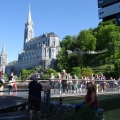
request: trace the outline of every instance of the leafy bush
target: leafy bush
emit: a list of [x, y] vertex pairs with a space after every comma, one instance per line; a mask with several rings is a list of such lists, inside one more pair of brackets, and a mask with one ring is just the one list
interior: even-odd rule
[[88, 77], [92, 74], [94, 73], [92, 69], [88, 67], [89, 68], [82, 68], [82, 76], [87, 76]]
[[27, 76], [31, 74], [31, 73], [35, 71], [35, 69], [28, 70], [24, 69], [22, 69], [21, 79], [23, 79], [27, 78]]
[[78, 112], [78, 113], [74, 110], [73, 110], [69, 112], [68, 113], [63, 120], [99, 120], [101, 119], [96, 116], [96, 111], [94, 110], [88, 109], [90, 108], [83, 108], [85, 107], [81, 108]]
[[50, 75], [52, 72], [56, 78], [57, 74], [56, 70], [49, 68], [51, 69], [47, 69], [46, 71], [46, 74]]
[[43, 73], [42, 78], [46, 79], [50, 78], [50, 75], [48, 74], [44, 74]]
[[72, 77], [74, 75], [76, 75], [79, 79], [81, 75], [81, 71], [80, 67], [73, 67], [71, 73]]

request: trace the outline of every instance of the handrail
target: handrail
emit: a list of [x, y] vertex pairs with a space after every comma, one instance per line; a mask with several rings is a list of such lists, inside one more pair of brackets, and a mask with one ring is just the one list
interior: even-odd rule
[[[81, 81], [92, 81], [90, 82], [94, 81], [92, 82], [96, 81], [105, 82], [106, 81], [107, 82], [111, 81], [115, 82], [119, 82], [120, 80], [93, 80], [87, 79], [89, 80], [77, 79], [57, 79], [59, 78], [52, 79], [48, 78], [50, 79], [41, 79], [37, 80], [41, 82], [41, 81], [45, 82], [43, 81], [47, 82], [48, 81], [49, 82], [51, 80], [57, 81], [61, 80], [74, 81], [74, 80]], [[29, 82], [33, 80], [23, 80], [25, 81], [21, 80], [17, 80], [10, 83], [19, 82]], [[9, 83], [7, 80], [5, 83]]]

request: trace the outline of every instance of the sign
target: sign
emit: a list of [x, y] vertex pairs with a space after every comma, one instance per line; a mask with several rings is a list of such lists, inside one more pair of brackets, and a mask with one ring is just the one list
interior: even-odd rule
[[99, 17], [99, 19], [102, 19], [109, 16], [120, 13], [120, 2], [119, 2], [117, 3], [116, 3], [107, 7], [99, 9], [98, 11]]
[[120, 14], [118, 14], [117, 17], [117, 23], [120, 27]]
[[98, 8], [107, 6], [117, 2], [120, 2], [120, 0], [98, 0]]

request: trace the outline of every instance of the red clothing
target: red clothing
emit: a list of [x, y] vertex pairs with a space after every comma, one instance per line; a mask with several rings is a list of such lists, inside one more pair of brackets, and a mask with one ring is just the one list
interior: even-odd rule
[[17, 84], [16, 81], [13, 85], [14, 89], [17, 90], [18, 88], [17, 89]]
[[[90, 102], [91, 100], [91, 95], [92, 93], [87, 92], [87, 94], [85, 98], [86, 102]], [[96, 94], [95, 95], [95, 99], [93, 103], [92, 102], [92, 106], [94, 106], [98, 107], [98, 102]]]

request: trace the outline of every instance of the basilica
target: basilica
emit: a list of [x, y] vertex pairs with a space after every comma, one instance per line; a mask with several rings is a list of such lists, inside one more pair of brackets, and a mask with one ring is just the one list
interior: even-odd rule
[[[3, 69], [5, 66], [5, 73], [9, 75], [11, 73], [9, 72], [19, 73], [23, 68], [27, 69], [31, 69], [37, 66], [40, 66], [45, 69], [50, 68], [55, 68], [56, 66], [56, 56], [60, 50], [60, 40], [58, 36], [53, 32], [47, 33], [43, 33], [42, 35], [35, 37], [34, 36], [34, 24], [31, 15], [30, 5], [29, 7], [27, 20], [25, 24], [24, 35], [23, 48], [22, 52], [18, 54], [18, 60], [9, 64], [6, 63], [7, 61], [7, 54], [2, 52], [1, 54], [3, 59], [5, 59], [5, 64], [2, 60], [0, 65], [1, 65]], [[2, 51], [4, 51], [3, 49]], [[3, 48], [4, 50], [4, 47]]]

